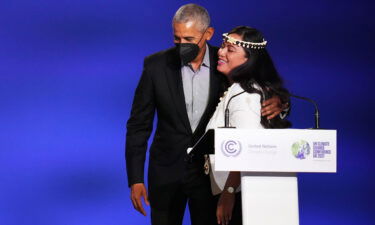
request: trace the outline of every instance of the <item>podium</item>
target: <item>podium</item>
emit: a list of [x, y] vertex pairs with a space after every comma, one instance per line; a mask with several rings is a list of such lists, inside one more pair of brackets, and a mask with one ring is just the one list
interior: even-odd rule
[[202, 154], [209, 153], [213, 171], [241, 171], [242, 208], [243, 220], [243, 225], [299, 225], [298, 197], [298, 185], [297, 174], [301, 172], [308, 173], [335, 173], [337, 153], [336, 148], [336, 130], [312, 130], [290, 129], [241, 129], [219, 128], [207, 132], [197, 143], [189, 154]]

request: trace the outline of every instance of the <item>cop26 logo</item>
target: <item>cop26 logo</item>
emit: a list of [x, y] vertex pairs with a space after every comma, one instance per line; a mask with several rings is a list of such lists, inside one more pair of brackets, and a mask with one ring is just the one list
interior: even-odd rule
[[306, 158], [310, 153], [311, 148], [308, 142], [303, 140], [300, 140], [300, 141], [293, 143], [292, 148], [291, 146], [292, 153], [297, 159], [301, 159], [301, 160]]
[[239, 141], [231, 140], [226, 140], [222, 142], [221, 149], [224, 155], [228, 157], [234, 157], [238, 155], [241, 151], [241, 143]]

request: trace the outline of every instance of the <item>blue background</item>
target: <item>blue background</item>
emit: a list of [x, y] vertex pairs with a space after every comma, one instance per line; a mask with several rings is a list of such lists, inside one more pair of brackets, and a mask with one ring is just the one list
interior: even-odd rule
[[[143, 217], [134, 210], [129, 199], [124, 160], [125, 125], [129, 115], [134, 91], [142, 70], [143, 58], [152, 53], [172, 46], [173, 39], [171, 25], [171, 19], [175, 11], [187, 1], [67, 0], [56, 1], [46, 0], [1, 0], [0, 5], [0, 225], [21, 225], [144, 224], [149, 222], [149, 217]], [[320, 104], [322, 127], [338, 130], [338, 172], [334, 174], [303, 174], [299, 176], [300, 217], [301, 225], [343, 225], [350, 224], [361, 225], [374, 224], [375, 219], [374, 130], [374, 39], [374, 4], [369, 1], [332, 1], [322, 0], [310, 1], [274, 0], [262, 1], [219, 0], [215, 1], [196, 1], [209, 9], [216, 32], [211, 44], [220, 45], [220, 34], [238, 25], [248, 25], [261, 29], [269, 43], [268, 49], [288, 88], [296, 94], [312, 97]], [[297, 129], [311, 127], [313, 123], [313, 107], [307, 103], [292, 99], [293, 108], [290, 118]], [[189, 224], [189, 218], [185, 217], [184, 224]]]

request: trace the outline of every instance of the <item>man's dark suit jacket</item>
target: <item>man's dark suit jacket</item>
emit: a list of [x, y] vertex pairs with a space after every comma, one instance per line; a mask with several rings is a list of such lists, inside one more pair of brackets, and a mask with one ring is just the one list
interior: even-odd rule
[[217, 62], [217, 48], [209, 45], [210, 65], [210, 73], [209, 96], [208, 104], [197, 128], [194, 133], [192, 132], [186, 110], [181, 73], [181, 61], [175, 48], [168, 49], [146, 57], [144, 64], [143, 72], [135, 93], [132, 108], [131, 115], [127, 123], [126, 148], [126, 163], [129, 186], [135, 183], [144, 183], [144, 166], [147, 148], [147, 141], [152, 131], [154, 115], [156, 110], [157, 116], [157, 126], [153, 141], [150, 150], [148, 177], [149, 195], [151, 204], [157, 204], [161, 201], [165, 201], [168, 196], [174, 192], [173, 188], [175, 184], [181, 181], [184, 175], [184, 171], [186, 166], [186, 152], [187, 148], [193, 146], [198, 139], [204, 134], [206, 126], [217, 105], [220, 96], [226, 85], [226, 77], [216, 70]]

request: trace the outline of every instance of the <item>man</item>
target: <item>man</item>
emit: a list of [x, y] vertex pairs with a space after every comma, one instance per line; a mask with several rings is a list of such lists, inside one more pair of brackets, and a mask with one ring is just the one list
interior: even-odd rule
[[[176, 225], [181, 224], [186, 206], [188, 202], [192, 224], [216, 224], [216, 205], [214, 205], [209, 182], [209, 177], [204, 175], [203, 170], [204, 161], [203, 156], [188, 157], [186, 151], [204, 134], [205, 128], [227, 84], [226, 78], [216, 70], [217, 60], [217, 48], [210, 46], [206, 43], [214, 35], [214, 29], [210, 26], [210, 20], [207, 10], [195, 4], [189, 4], [181, 7], [175, 14], [173, 20], [174, 43], [176, 47], [159, 52], [150, 56], [145, 59], [142, 75], [135, 93], [131, 114], [127, 124], [126, 153], [126, 162], [129, 186], [131, 187], [131, 199], [135, 209], [146, 216], [141, 199], [143, 198], [147, 205], [151, 202], [151, 220], [153, 225]], [[158, 123], [150, 152], [148, 176], [148, 197], [144, 182], [144, 165], [147, 148], [147, 141], [151, 133], [155, 111], [157, 112]], [[267, 107], [263, 109], [264, 113], [272, 117], [280, 113], [279, 99], [277, 98], [265, 103]]]

